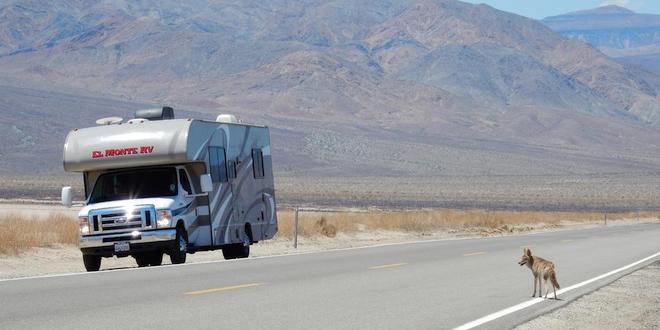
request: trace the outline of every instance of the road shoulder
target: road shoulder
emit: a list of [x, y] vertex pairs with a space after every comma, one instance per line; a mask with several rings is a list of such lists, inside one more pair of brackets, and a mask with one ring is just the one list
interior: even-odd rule
[[520, 325], [516, 329], [526, 330], [531, 329], [649, 329], [657, 329], [660, 325], [660, 275], [660, 261], [656, 261], [648, 266], [625, 276], [556, 310]]

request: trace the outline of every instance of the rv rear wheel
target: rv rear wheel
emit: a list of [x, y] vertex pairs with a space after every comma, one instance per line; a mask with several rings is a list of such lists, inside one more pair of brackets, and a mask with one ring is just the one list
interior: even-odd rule
[[249, 257], [250, 250], [250, 246], [248, 245], [241, 244], [237, 244], [236, 258], [245, 258]]
[[250, 246], [248, 244], [247, 246], [241, 243], [236, 244], [225, 245], [222, 249], [223, 255], [225, 259], [247, 258], [249, 255], [250, 250]]
[[88, 272], [92, 272], [97, 271], [100, 269], [101, 261], [102, 257], [97, 255], [83, 255], [83, 261], [85, 268]]
[[234, 255], [234, 250], [231, 245], [226, 245], [228, 246], [223, 246], [222, 249], [223, 256], [225, 260], [235, 259], [236, 258]]
[[185, 231], [182, 226], [178, 226], [176, 232], [176, 237], [173, 245], [169, 253], [171, 262], [173, 264], [180, 264], [185, 263], [186, 259], [188, 239], [187, 240], [187, 235]]

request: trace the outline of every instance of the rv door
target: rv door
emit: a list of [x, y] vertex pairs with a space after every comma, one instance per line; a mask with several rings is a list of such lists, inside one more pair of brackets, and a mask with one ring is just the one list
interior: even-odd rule
[[[228, 174], [231, 191], [232, 198], [231, 202], [233, 206], [233, 219], [232, 223], [243, 223], [243, 219], [241, 205], [240, 200], [241, 200], [237, 194], [240, 190], [238, 186], [239, 179], [237, 181], [238, 173], [238, 159], [228, 160]], [[241, 233], [239, 231], [239, 240], [241, 239], [240, 235]], [[231, 232], [230, 236], [234, 234]]]

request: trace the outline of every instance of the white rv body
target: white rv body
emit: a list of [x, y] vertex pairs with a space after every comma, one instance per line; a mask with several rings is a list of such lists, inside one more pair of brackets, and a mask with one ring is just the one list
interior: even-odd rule
[[[68, 135], [64, 147], [64, 170], [83, 173], [86, 203], [79, 213], [81, 229], [80, 246], [87, 270], [97, 270], [101, 257], [133, 255], [141, 266], [159, 264], [163, 253], [169, 254], [174, 264], [185, 260], [185, 253], [206, 250], [222, 249], [226, 258], [248, 257], [250, 244], [273, 237], [277, 230], [277, 219], [269, 131], [267, 127], [250, 125], [234, 122], [216, 122], [190, 119], [148, 120], [137, 119], [125, 123], [72, 130]], [[203, 193], [200, 181], [209, 177], [213, 188]]]

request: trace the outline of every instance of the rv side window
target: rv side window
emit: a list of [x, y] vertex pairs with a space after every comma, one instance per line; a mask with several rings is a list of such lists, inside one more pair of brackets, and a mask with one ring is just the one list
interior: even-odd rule
[[209, 152], [210, 172], [213, 182], [228, 182], [225, 149], [217, 147], [209, 147]]
[[190, 185], [190, 182], [185, 170], [181, 169], [179, 169], [179, 178], [182, 189], [188, 194], [193, 194], [193, 192]]
[[257, 179], [262, 178], [264, 177], [263, 158], [263, 154], [261, 149], [252, 149], [253, 170], [254, 178]]

